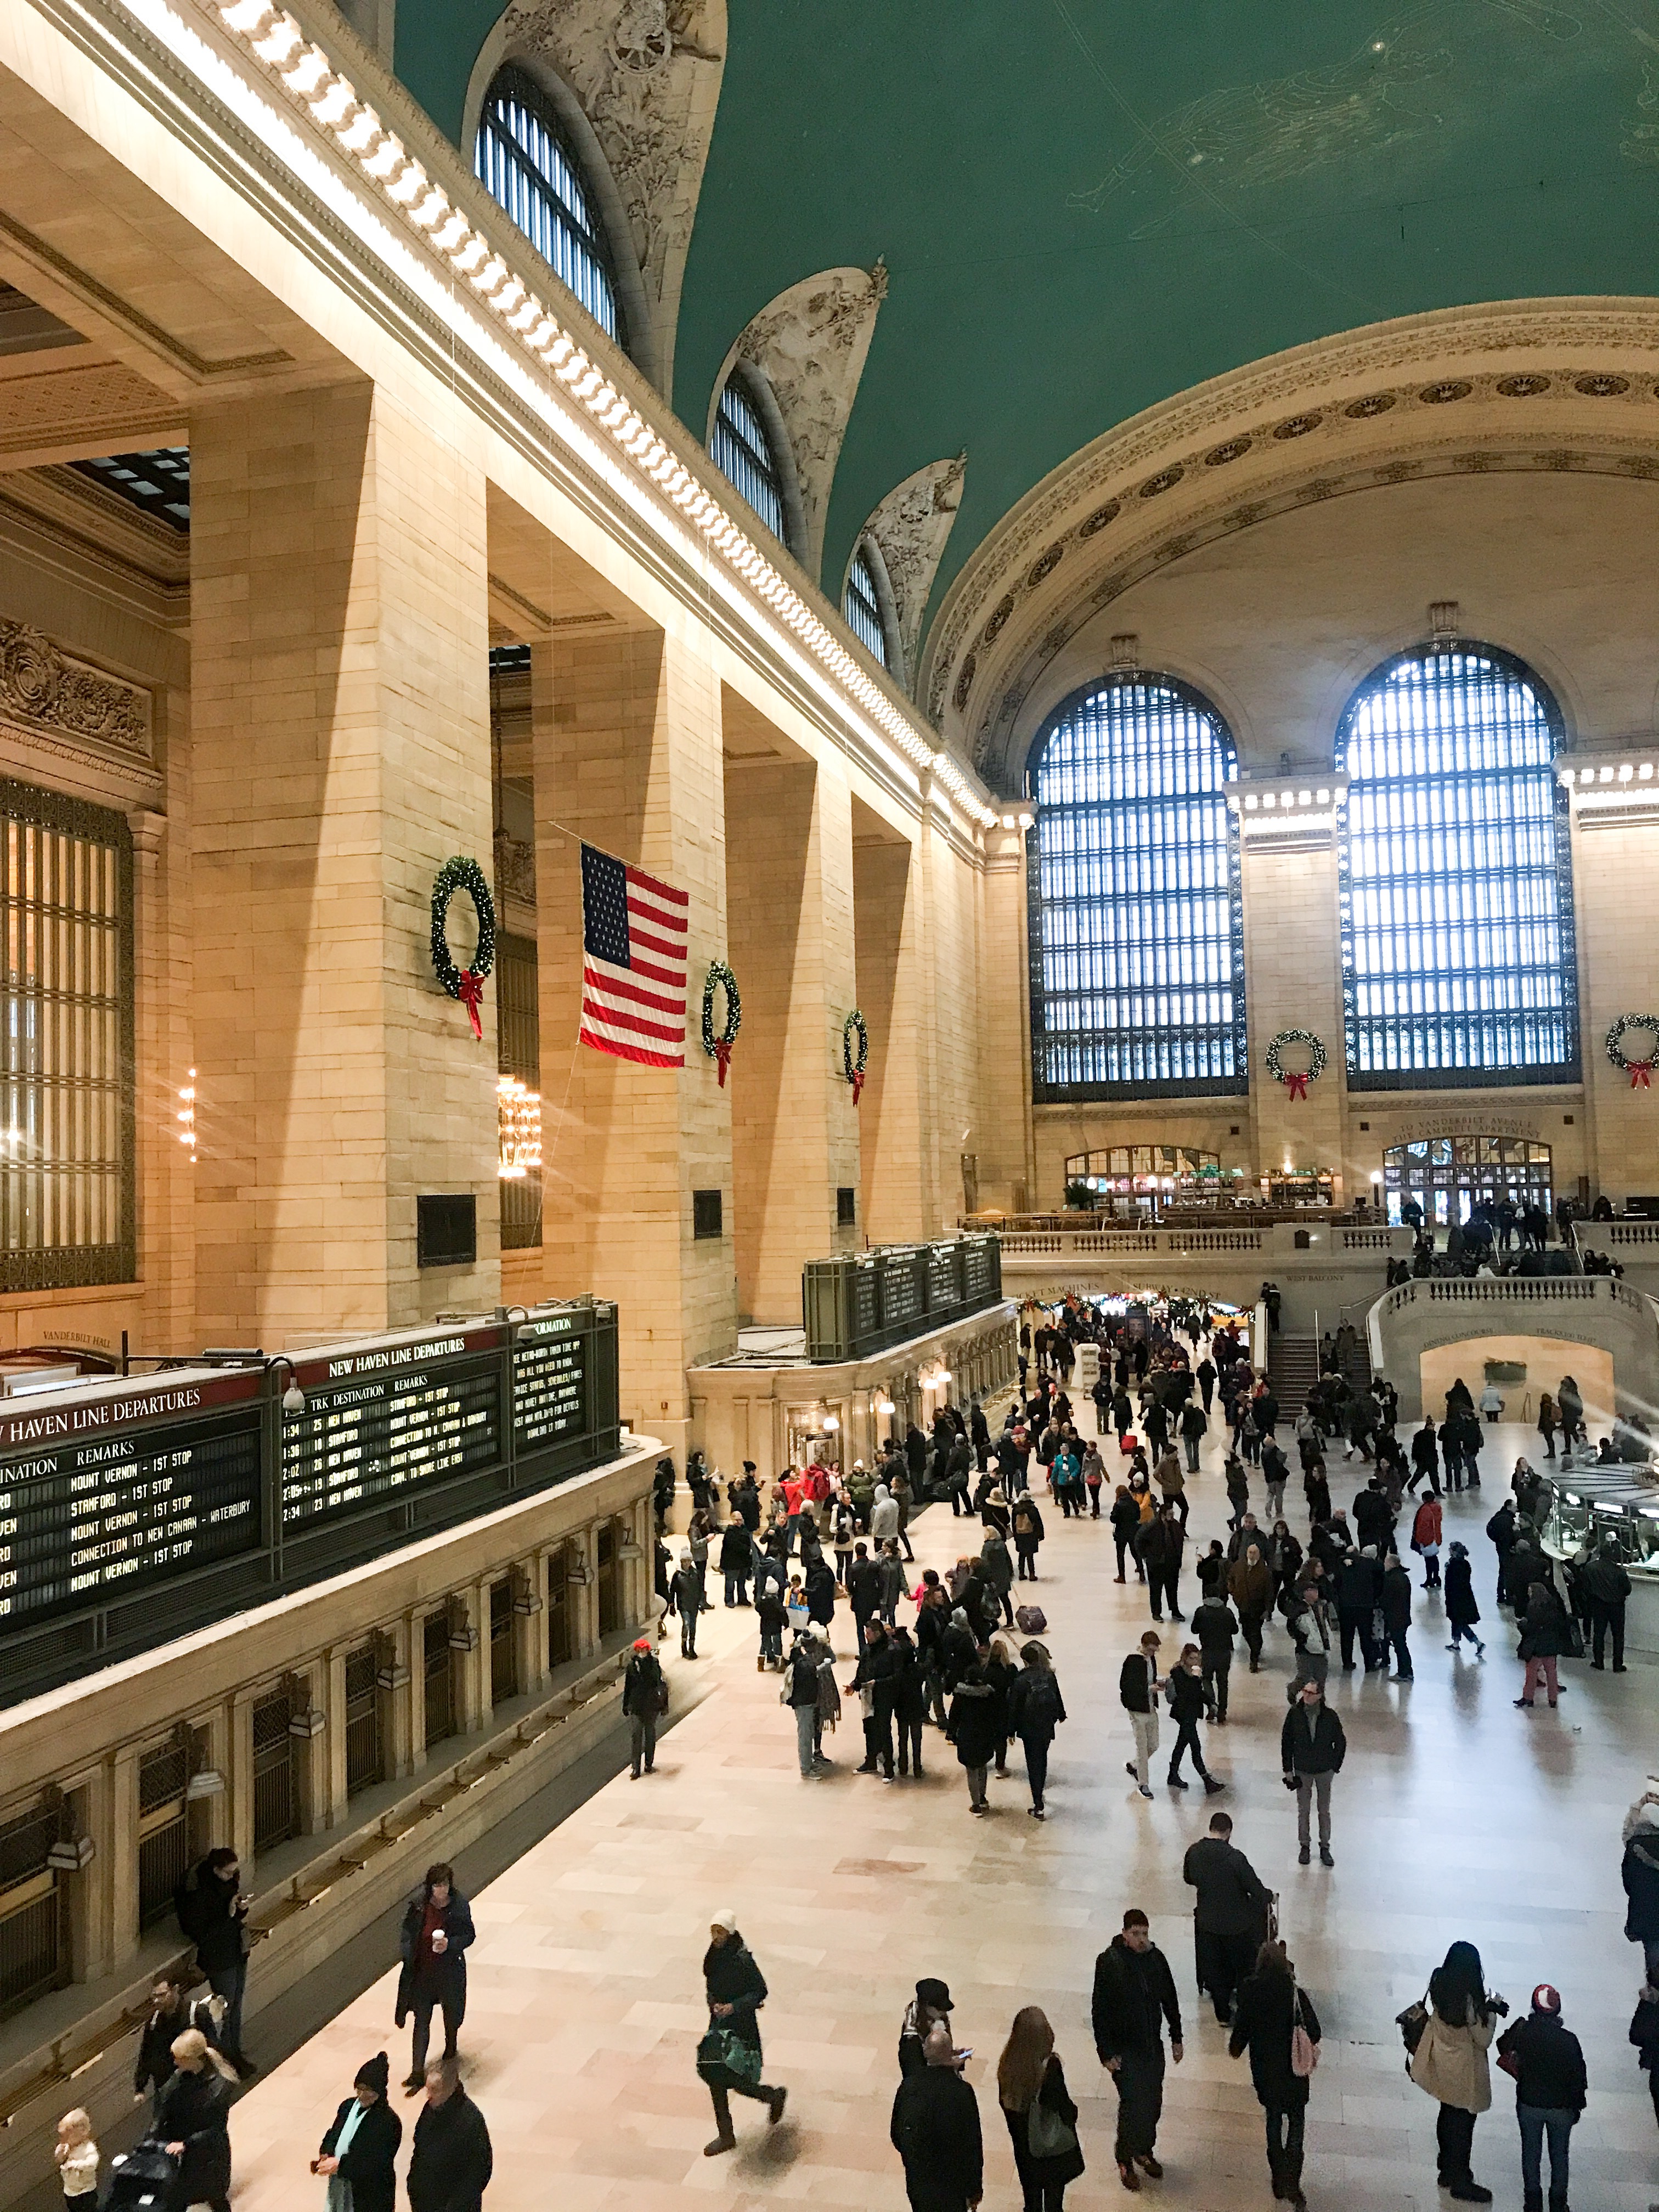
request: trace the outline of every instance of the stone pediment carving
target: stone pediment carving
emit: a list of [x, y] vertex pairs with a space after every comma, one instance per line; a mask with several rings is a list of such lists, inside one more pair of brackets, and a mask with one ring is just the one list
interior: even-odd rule
[[151, 757], [152, 700], [146, 689], [104, 672], [64, 653], [42, 633], [30, 626], [0, 619], [0, 721], [32, 732], [102, 746], [148, 763]]
[[913, 674], [923, 619], [937, 571], [960, 505], [966, 464], [966, 453], [927, 465], [901, 482], [871, 513], [860, 534], [874, 539], [885, 565], [895, 605], [903, 665], [897, 674], [907, 684]]

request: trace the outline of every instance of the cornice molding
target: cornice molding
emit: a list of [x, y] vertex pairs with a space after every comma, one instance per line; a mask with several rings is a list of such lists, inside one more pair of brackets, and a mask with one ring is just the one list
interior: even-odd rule
[[1027, 496], [986, 539], [951, 586], [927, 642], [919, 693], [933, 720], [977, 760], [994, 753], [1000, 698], [1042, 630], [1109, 566], [1126, 569], [1217, 507], [1258, 507], [1234, 526], [1259, 520], [1291, 481], [1324, 474], [1357, 489], [1356, 471], [1391, 465], [1406, 477], [1418, 457], [1463, 449], [1468, 471], [1505, 465], [1508, 453], [1609, 447], [1627, 456], [1626, 473], [1650, 474], [1659, 412], [1659, 303], [1589, 299], [1527, 301], [1438, 313], [1352, 331], [1255, 363], [1147, 410], [1082, 450]]

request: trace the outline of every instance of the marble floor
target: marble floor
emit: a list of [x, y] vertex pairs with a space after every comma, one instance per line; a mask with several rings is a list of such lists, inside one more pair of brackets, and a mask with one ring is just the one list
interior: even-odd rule
[[[1174, 2212], [1242, 2212], [1271, 2204], [1258, 2105], [1193, 1981], [1190, 1901], [1180, 1866], [1213, 1808], [1199, 1790], [1141, 1801], [1123, 1773], [1128, 1733], [1116, 1699], [1119, 1663], [1146, 1624], [1144, 1597], [1116, 1585], [1107, 1523], [1064, 1523], [1054, 1512], [1040, 1559], [1042, 1601], [1069, 1712], [1051, 1768], [1048, 1824], [1030, 1820], [1018, 1775], [994, 1785], [993, 1817], [972, 1820], [955, 1757], [930, 1729], [928, 1778], [887, 1785], [851, 1771], [860, 1755], [855, 1710], [834, 1743], [834, 1776], [803, 1784], [775, 1678], [757, 1674], [752, 1615], [715, 1612], [695, 1667], [717, 1674], [717, 1690], [665, 1738], [655, 1777], [634, 1784], [623, 1772], [477, 1897], [464, 2051], [468, 2086], [489, 2118], [496, 2159], [488, 2212], [750, 2212], [783, 2203], [901, 2212], [903, 2183], [887, 2136], [900, 2015], [919, 1975], [947, 1978], [985, 2121], [988, 2207], [1018, 2203], [1008, 2144], [995, 2110], [994, 2063], [1014, 2010], [1033, 2002], [1048, 2010], [1079, 2101], [1088, 2172], [1068, 2194], [1073, 2207], [1122, 2202], [1111, 2152], [1115, 2095], [1095, 2060], [1087, 2016], [1093, 1961], [1131, 1903], [1144, 1906], [1175, 1967], [1188, 2026], [1186, 2062], [1170, 2072], [1160, 2145], [1167, 2175], [1145, 2196]], [[1640, 1954], [1623, 1940], [1620, 1822], [1653, 1759], [1654, 1665], [1638, 1660], [1623, 1678], [1569, 1665], [1559, 1711], [1516, 1712], [1513, 1634], [1492, 1611], [1492, 1553], [1482, 1531], [1527, 1432], [1499, 1430], [1487, 1452], [1486, 1490], [1448, 1506], [1448, 1532], [1469, 1542], [1489, 1638], [1485, 1662], [1447, 1654], [1437, 1598], [1419, 1599], [1413, 1685], [1333, 1675], [1351, 1753], [1334, 1793], [1334, 1870], [1297, 1866], [1293, 1802], [1277, 1778], [1289, 1647], [1273, 1632], [1261, 1675], [1235, 1670], [1232, 1722], [1207, 1734], [1239, 1844], [1280, 1897], [1283, 1932], [1326, 2029], [1310, 2112], [1305, 2185], [1312, 2204], [1366, 2212], [1435, 2206], [1433, 2105], [1407, 2080], [1395, 2020], [1455, 1937], [1479, 1944], [1491, 1982], [1521, 2009], [1536, 1981], [1555, 1982], [1588, 2057], [1591, 2101], [1573, 2142], [1576, 2212], [1638, 2212], [1659, 2197], [1659, 2130], [1626, 2035]], [[400, 2075], [408, 2053], [392, 2026], [395, 1972], [240, 2101], [234, 2114], [236, 2212], [291, 2212], [324, 2202], [307, 2163], [360, 2063], [384, 2046]], [[769, 2078], [790, 2086], [787, 2118], [769, 2133], [759, 2107], [738, 2100], [738, 2152], [706, 2160], [712, 2115], [692, 2060], [705, 2021], [699, 1966], [711, 1912], [732, 1903], [772, 1989], [762, 2017]], [[1512, 2087], [1494, 2070], [1494, 2108], [1477, 2125], [1474, 2166], [1503, 2207], [1522, 2204]], [[1192, 1486], [1194, 1533], [1206, 1540], [1225, 1525], [1217, 1449]], [[959, 1525], [934, 1507], [916, 1528], [918, 1565], [951, 1563]], [[1347, 1498], [1362, 1471], [1336, 1461], [1332, 1489]]]

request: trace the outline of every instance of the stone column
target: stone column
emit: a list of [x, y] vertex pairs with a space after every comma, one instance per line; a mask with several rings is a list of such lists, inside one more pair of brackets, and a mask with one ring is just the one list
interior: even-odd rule
[[[1282, 833], [1244, 832], [1243, 872], [1250, 1086], [1249, 1097], [1256, 1175], [1279, 1173], [1285, 1165], [1343, 1172], [1345, 1054], [1335, 844], [1329, 830], [1301, 830]], [[1300, 1100], [1267, 1073], [1262, 1057], [1274, 1034], [1292, 1028], [1308, 1029], [1322, 1039], [1328, 1056], [1325, 1072]]]
[[[199, 409], [192, 416], [191, 639], [198, 1148], [196, 1224], [199, 1331], [209, 1341], [278, 1345], [314, 1328], [374, 1330], [414, 1322], [448, 1306], [491, 1306], [500, 1295], [494, 988], [485, 989], [483, 1042], [433, 980], [428, 954], [430, 888], [439, 866], [455, 853], [489, 860], [491, 831], [486, 550], [483, 472], [445, 442], [444, 424], [404, 417], [380, 392], [360, 384]], [[416, 1196], [472, 1194], [478, 1219], [476, 1267], [416, 1270]], [[451, 909], [451, 945], [465, 956], [471, 909], [459, 898]]]
[[136, 1953], [139, 1940], [138, 1917], [138, 1776], [140, 1753], [137, 1747], [123, 1747], [109, 1762], [107, 1793], [107, 1838], [99, 1837], [100, 1851], [108, 1849], [106, 1893], [107, 1903], [106, 1956], [111, 1967], [118, 1972]]
[[461, 1589], [472, 1641], [471, 1650], [456, 1653], [457, 1735], [471, 1735], [487, 1729], [490, 1715], [489, 1658], [489, 1622], [487, 1583], [475, 1581]]
[[410, 1772], [424, 1764], [427, 1757], [424, 1656], [424, 1623], [430, 1608], [413, 1610], [405, 1619], [410, 1676], [408, 1718]]
[[331, 1648], [324, 1656], [322, 1707], [328, 1723], [323, 1739], [327, 1804], [325, 1826], [332, 1827], [346, 1821], [348, 1804], [346, 1665], [349, 1646], [343, 1644]]
[[142, 809], [128, 816], [134, 847], [134, 1030], [138, 1158], [137, 1245], [147, 1327], [155, 1345], [183, 1349], [194, 1332], [193, 1164], [179, 1120], [181, 1090], [193, 1086], [189, 1037], [177, 1035], [173, 983], [178, 952], [173, 908], [178, 903], [165, 815]]
[[391, 1626], [391, 1666], [394, 1674], [400, 1666], [409, 1677], [401, 1686], [379, 1689], [385, 1735], [386, 1766], [388, 1778], [404, 1779], [411, 1772], [418, 1755], [415, 1744], [416, 1715], [418, 1709], [423, 1739], [424, 1714], [423, 1681], [412, 1656], [415, 1650], [414, 1615], [406, 1613]]
[[[544, 1276], [550, 1297], [592, 1291], [618, 1301], [623, 1419], [663, 1439], [683, 1462], [689, 1425], [685, 1367], [733, 1350], [736, 1339], [730, 1103], [697, 1036], [702, 981], [710, 959], [724, 957], [726, 864], [719, 681], [690, 641], [653, 630], [574, 637], [532, 650], [532, 745], [536, 794], [538, 943], [544, 1110]], [[579, 1044], [583, 953], [580, 846], [584, 840], [685, 892], [690, 899], [686, 1066], [678, 1070], [637, 1064]], [[726, 1231], [720, 1237], [693, 1237], [693, 1192], [721, 1193]]]
[[843, 1073], [842, 1030], [856, 997], [850, 797], [838, 763], [729, 768], [726, 783], [729, 958], [743, 995], [744, 1028], [730, 1075], [735, 1242], [739, 1316], [768, 1326], [798, 1327], [801, 1317], [801, 1269], [806, 1261], [858, 1248], [857, 1224], [837, 1225], [836, 1190], [860, 1186], [860, 1119]]
[[252, 1691], [239, 1691], [233, 1698], [231, 1710], [230, 1748], [227, 1782], [229, 1802], [226, 1810], [228, 1840], [240, 1859], [251, 1863], [253, 1857], [254, 1807], [253, 1787], [252, 1706], [256, 1698]]
[[853, 867], [857, 993], [870, 1032], [869, 1060], [860, 1107], [861, 1158], [860, 1226], [872, 1243], [912, 1242], [926, 1235], [923, 1196], [923, 1124], [927, 1073], [923, 1048], [921, 890], [913, 848], [908, 843], [862, 834], [854, 846]]

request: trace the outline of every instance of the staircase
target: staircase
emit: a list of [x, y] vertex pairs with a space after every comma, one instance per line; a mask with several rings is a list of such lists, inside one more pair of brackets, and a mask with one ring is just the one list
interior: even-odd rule
[[1372, 1378], [1372, 1370], [1366, 1337], [1363, 1330], [1358, 1335], [1357, 1342], [1347, 1349], [1343, 1364], [1343, 1374], [1355, 1395], [1362, 1395], [1369, 1390]]
[[1298, 1413], [1318, 1379], [1318, 1345], [1315, 1337], [1291, 1337], [1281, 1333], [1270, 1339], [1268, 1374], [1283, 1418], [1290, 1419]]

